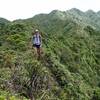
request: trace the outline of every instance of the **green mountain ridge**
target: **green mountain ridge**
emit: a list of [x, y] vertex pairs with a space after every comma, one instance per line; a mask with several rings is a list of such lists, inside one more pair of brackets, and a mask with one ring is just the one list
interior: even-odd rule
[[[41, 17], [42, 19], [44, 15], [44, 17], [43, 22], [46, 16], [48, 16], [47, 20], [50, 16], [51, 19], [51, 16], [56, 19], [57, 18], [63, 20], [70, 20], [74, 21], [74, 22], [79, 24], [83, 26], [87, 26], [88, 25], [94, 28], [97, 28], [99, 31], [100, 27], [100, 23], [99, 19], [100, 19], [98, 12], [96, 13], [91, 10], [89, 10], [85, 12], [83, 12], [75, 8], [65, 11], [63, 11], [55, 10], [50, 13], [51, 14], [46, 14], [36, 15], [36, 17], [34, 15], [33, 20], [40, 19], [42, 20]], [[40, 18], [37, 18], [39, 15]]]
[[0, 23], [8, 23], [11, 22], [6, 19], [0, 17]]
[[[75, 8], [67, 11], [63, 11], [55, 10], [48, 14], [40, 14], [28, 19], [20, 20], [16, 20], [7, 24], [0, 27], [0, 100], [4, 100], [8, 98], [8, 99], [13, 100], [27, 100], [31, 98], [31, 100], [51, 100], [49, 99], [56, 100], [100, 100], [100, 29], [99, 16], [99, 12], [94, 12], [90, 10], [86, 12], [83, 12]], [[36, 52], [32, 47], [31, 39], [33, 30], [35, 30], [37, 27], [41, 32], [43, 42], [42, 49], [43, 52], [40, 60], [37, 60]]]

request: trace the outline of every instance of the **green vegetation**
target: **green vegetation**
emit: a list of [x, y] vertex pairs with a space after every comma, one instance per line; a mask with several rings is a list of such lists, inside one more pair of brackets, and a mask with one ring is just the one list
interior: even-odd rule
[[[27, 100], [31, 98], [38, 100], [51, 100], [49, 99], [56, 100], [100, 100], [100, 33], [99, 14], [91, 11], [86, 12], [82, 12], [77, 9], [72, 9], [65, 12], [58, 11], [54, 11], [49, 14], [43, 14], [37, 15], [32, 18], [24, 20], [18, 20], [11, 22], [1, 18], [0, 21], [0, 100], [6, 100], [7, 98], [10, 100]], [[43, 53], [41, 59], [37, 61], [36, 53], [32, 47], [31, 40], [32, 32], [36, 27], [41, 31], [43, 39], [43, 43], [42, 47]], [[98, 21], [98, 23], [95, 23], [96, 18]], [[91, 16], [90, 18], [89, 13]]]

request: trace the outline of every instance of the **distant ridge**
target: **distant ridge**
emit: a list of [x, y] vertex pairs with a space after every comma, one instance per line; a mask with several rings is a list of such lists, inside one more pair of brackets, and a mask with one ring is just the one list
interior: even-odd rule
[[11, 21], [6, 20], [8, 19], [2, 18], [0, 16], [0, 23], [9, 23]]

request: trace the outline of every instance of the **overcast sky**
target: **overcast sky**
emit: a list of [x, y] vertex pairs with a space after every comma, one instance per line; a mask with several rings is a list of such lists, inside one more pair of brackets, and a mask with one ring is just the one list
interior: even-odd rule
[[0, 0], [0, 17], [1, 17], [5, 18], [9, 20], [22, 19], [33, 17], [35, 15], [41, 13], [48, 13], [52, 11], [53, 10], [57, 9], [63, 11], [69, 10], [69, 9], [73, 8], [77, 8], [83, 11], [85, 11], [89, 9], [91, 9], [97, 12], [98, 11], [100, 10], [100, 0]]

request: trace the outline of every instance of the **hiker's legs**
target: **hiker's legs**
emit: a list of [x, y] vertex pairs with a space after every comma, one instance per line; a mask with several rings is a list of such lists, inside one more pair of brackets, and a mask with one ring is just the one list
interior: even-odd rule
[[[41, 49], [40, 45], [35, 45], [34, 48], [34, 54], [38, 55], [37, 56], [37, 59], [40, 59], [41, 55]], [[35, 53], [35, 51], [36, 51], [36, 52]]]
[[39, 48], [41, 47], [37, 48], [37, 53], [39, 59], [41, 55], [41, 49]]

